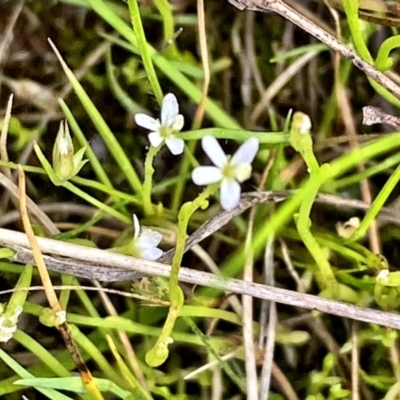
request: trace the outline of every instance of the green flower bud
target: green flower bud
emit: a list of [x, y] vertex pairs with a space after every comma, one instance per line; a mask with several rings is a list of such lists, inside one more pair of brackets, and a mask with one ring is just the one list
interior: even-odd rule
[[45, 308], [43, 309], [42, 309], [39, 315], [39, 321], [44, 325], [50, 327], [56, 327], [65, 322], [66, 320], [66, 312], [63, 310], [56, 312], [49, 308]]
[[81, 148], [75, 155], [74, 153], [74, 149], [71, 137], [67, 123], [62, 121], [61, 123], [53, 149], [53, 169], [58, 179], [62, 182], [66, 181], [77, 175], [80, 170], [88, 160], [82, 160], [86, 147]]

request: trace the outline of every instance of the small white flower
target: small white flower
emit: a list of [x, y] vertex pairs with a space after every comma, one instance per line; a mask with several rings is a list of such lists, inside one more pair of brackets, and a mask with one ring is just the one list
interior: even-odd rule
[[206, 185], [214, 183], [221, 182], [221, 204], [224, 209], [228, 211], [233, 209], [239, 204], [241, 191], [240, 183], [250, 178], [252, 169], [251, 164], [259, 148], [259, 143], [256, 137], [252, 137], [245, 141], [232, 157], [225, 154], [218, 142], [213, 136], [205, 136], [202, 140], [202, 145], [203, 149], [215, 166], [201, 166], [194, 169], [192, 173], [192, 180], [197, 185]]
[[136, 215], [133, 213], [134, 233], [134, 238], [132, 244], [135, 250], [136, 257], [144, 259], [153, 261], [159, 259], [163, 255], [163, 251], [157, 247], [162, 239], [162, 235], [158, 232], [145, 227], [140, 227], [139, 221]]
[[183, 139], [177, 137], [174, 135], [183, 128], [184, 122], [184, 118], [179, 112], [179, 107], [178, 102], [174, 94], [168, 93], [163, 99], [161, 111], [161, 120], [153, 118], [145, 114], [140, 113], [135, 115], [136, 124], [151, 131], [148, 136], [150, 142], [153, 147], [159, 147], [164, 141], [173, 155], [178, 155], [183, 153], [184, 145]]
[[8, 342], [13, 336], [17, 329], [17, 324], [19, 315], [21, 314], [23, 309], [22, 306], [17, 306], [12, 314], [8, 316], [3, 316], [5, 315], [0, 316], [0, 342]]

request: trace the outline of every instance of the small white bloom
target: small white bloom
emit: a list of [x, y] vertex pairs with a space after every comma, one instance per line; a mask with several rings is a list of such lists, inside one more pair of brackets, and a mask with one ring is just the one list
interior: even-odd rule
[[379, 273], [376, 277], [376, 282], [379, 284], [384, 285], [388, 283], [389, 281], [389, 273], [390, 273], [388, 269], [384, 269], [379, 272]]
[[144, 259], [153, 261], [159, 259], [163, 255], [163, 251], [157, 247], [162, 239], [162, 235], [158, 232], [145, 227], [140, 227], [139, 221], [136, 215], [133, 213], [134, 231], [134, 238], [132, 244], [136, 251], [136, 257]]
[[228, 211], [234, 208], [239, 204], [241, 191], [240, 183], [250, 178], [252, 169], [251, 164], [259, 148], [259, 143], [256, 137], [252, 137], [245, 141], [232, 157], [225, 155], [217, 140], [212, 136], [205, 136], [202, 140], [202, 145], [203, 149], [215, 166], [201, 166], [194, 169], [192, 173], [192, 180], [197, 185], [206, 185], [214, 183], [221, 182], [221, 204], [224, 209]]
[[159, 147], [164, 141], [173, 155], [178, 155], [183, 153], [184, 145], [183, 139], [177, 137], [174, 135], [183, 128], [184, 122], [184, 118], [179, 112], [179, 107], [178, 102], [174, 94], [168, 93], [163, 99], [161, 111], [161, 120], [153, 118], [145, 114], [140, 113], [135, 115], [135, 120], [136, 124], [151, 131], [148, 136], [150, 142], [153, 147]]
[[2, 315], [0, 318], [0, 342], [8, 342], [13, 336], [17, 329], [17, 324], [19, 315], [21, 314], [23, 309], [22, 306], [17, 306], [14, 311], [12, 315], [6, 316]]

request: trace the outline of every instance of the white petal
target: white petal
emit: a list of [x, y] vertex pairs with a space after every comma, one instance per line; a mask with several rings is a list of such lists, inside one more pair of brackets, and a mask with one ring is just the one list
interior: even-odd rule
[[177, 99], [174, 94], [170, 93], [168, 93], [163, 99], [162, 103], [161, 114], [161, 122], [162, 126], [170, 126], [174, 121], [179, 112], [179, 107]]
[[226, 164], [227, 160], [227, 158], [221, 147], [215, 137], [209, 135], [202, 138], [202, 147], [204, 151], [213, 163], [216, 166], [221, 168], [222, 167]]
[[144, 260], [154, 261], [158, 259], [163, 255], [163, 251], [161, 249], [155, 248], [150, 248], [148, 249], [144, 249], [144, 250], [140, 252], [139, 258], [146, 259]]
[[230, 162], [234, 165], [240, 163], [252, 163], [258, 150], [259, 146], [259, 142], [257, 138], [253, 137], [252, 137], [247, 140], [247, 141], [243, 143], [233, 156]]
[[155, 247], [160, 243], [162, 239], [162, 235], [158, 232], [147, 228], [143, 228], [142, 231], [141, 235], [139, 236], [135, 242], [135, 248], [140, 250], [143, 249]]
[[149, 130], [154, 131], [158, 131], [160, 127], [160, 122], [156, 119], [145, 114], [140, 113], [135, 115], [135, 121], [137, 125]]
[[184, 143], [183, 139], [172, 136], [170, 136], [165, 139], [166, 143], [167, 146], [173, 155], [178, 155], [183, 153], [184, 147]]
[[180, 132], [184, 125], [184, 119], [183, 115], [179, 114], [178, 114], [175, 119], [171, 126], [172, 130], [175, 132]]
[[220, 169], [216, 167], [210, 166], [201, 166], [195, 168], [192, 173], [192, 179], [195, 184], [200, 186], [201, 185], [206, 185], [214, 183], [221, 181], [223, 177]]
[[160, 134], [158, 131], [154, 131], [156, 132], [151, 132], [148, 136], [148, 138], [150, 142], [153, 147], [157, 147], [161, 145], [161, 144], [164, 140], [164, 139]]
[[134, 214], [133, 215], [134, 234], [134, 238], [138, 238], [138, 237], [140, 233], [140, 226], [139, 221], [136, 215]]
[[224, 179], [221, 184], [220, 195], [220, 199], [222, 207], [227, 211], [230, 211], [238, 205], [240, 200], [241, 188], [239, 184], [236, 180], [232, 179]]
[[237, 181], [242, 182], [249, 179], [251, 176], [252, 168], [251, 164], [247, 163], [240, 163], [235, 166], [235, 177]]

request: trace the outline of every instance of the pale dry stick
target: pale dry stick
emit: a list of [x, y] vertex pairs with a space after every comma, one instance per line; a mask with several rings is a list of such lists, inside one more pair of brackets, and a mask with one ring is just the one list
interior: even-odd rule
[[12, 41], [14, 37], [13, 31], [16, 23], [23, 9], [26, 0], [20, 0], [14, 8], [10, 18], [8, 19], [8, 23], [6, 27], [2, 36], [2, 41], [0, 45], [0, 71], [2, 68], [5, 58], [9, 56], [9, 53], [7, 52], [8, 48]]
[[[51, 214], [53, 213], [60, 214], [77, 215], [85, 218], [90, 219], [98, 213], [98, 209], [92, 206], [81, 204], [76, 204], [72, 202], [55, 202], [53, 203], [44, 203], [38, 204], [39, 209], [45, 214]], [[20, 218], [19, 211], [13, 210], [2, 215], [0, 221], [0, 226], [4, 226], [16, 221]], [[107, 216], [103, 220], [108, 226], [112, 226], [114, 228], [118, 228], [120, 233], [121, 230], [126, 228], [126, 224], [114, 218]]]
[[[209, 362], [184, 376], [183, 379], [188, 380], [193, 379], [201, 373], [202, 373], [212, 368], [219, 366], [219, 360], [214, 360], [210, 362]], [[239, 352], [239, 348], [231, 352], [220, 357], [221, 361], [227, 361], [235, 358], [238, 352]]]
[[268, 87], [263, 94], [261, 98], [256, 105], [250, 117], [250, 122], [252, 126], [256, 125], [257, 121], [269, 106], [272, 100], [282, 89], [288, 82], [291, 79], [298, 73], [298, 71], [317, 55], [319, 52], [315, 50], [311, 50], [301, 56], [297, 59], [276, 78]]
[[[275, 343], [277, 323], [277, 311], [275, 302], [271, 301], [272, 302], [265, 302], [269, 308], [267, 336], [264, 351], [264, 357], [261, 374], [260, 391], [260, 400], [268, 400], [269, 396], [272, 371], [274, 356]], [[265, 275], [264, 281], [268, 285], [273, 286], [275, 285], [274, 272], [274, 240], [270, 239], [267, 244], [264, 255]]]
[[[147, 382], [143, 372], [138, 362], [136, 355], [129, 338], [127, 334], [123, 330], [118, 330], [118, 335], [126, 353], [125, 355], [136, 378], [142, 387], [144, 391], [150, 394], [150, 390]], [[100, 290], [99, 294], [102, 300], [102, 302], [109, 316], [119, 316], [113, 304], [110, 299], [105, 292]], [[111, 347], [115, 348], [116, 347], [112, 339], [108, 333], [106, 333], [106, 337], [107, 341]], [[98, 281], [94, 280], [93, 283], [97, 288], [101, 289], [102, 287]], [[118, 352], [112, 352], [115, 358], [121, 357]]]
[[[20, 165], [18, 169], [19, 193], [19, 198], [21, 218], [28, 242], [30, 248], [31, 248], [40, 277], [44, 287], [44, 291], [48, 302], [55, 315], [61, 315], [65, 313], [60, 304], [52, 284], [49, 273], [46, 267], [40, 247], [37, 241], [30, 223], [27, 208], [25, 188], [25, 173]], [[82, 382], [87, 389], [89, 393], [99, 400], [104, 398], [94, 382], [93, 377], [84, 360], [74, 340], [71, 335], [68, 325], [64, 319], [57, 327], [69, 351], [80, 374]]]
[[[192, 247], [191, 251], [198, 257], [213, 274], [217, 275], [221, 275], [221, 271], [219, 269], [217, 265], [208, 253], [200, 246], [196, 245], [197, 246]], [[233, 295], [227, 296], [227, 300], [230, 306], [237, 315], [242, 315], [243, 311], [242, 306], [237, 296]]]
[[299, 400], [290, 382], [283, 373], [276, 363], [273, 363], [272, 368], [272, 373], [276, 381], [280, 387], [284, 395], [287, 400]]
[[[263, 301], [261, 309], [260, 322], [259, 349], [264, 348], [264, 359], [260, 376], [259, 395], [260, 399], [268, 398], [269, 394], [270, 384], [274, 354], [277, 318], [276, 307], [275, 302], [269, 301]], [[274, 247], [275, 237], [270, 237], [265, 248], [263, 268], [264, 268], [264, 283], [269, 286], [275, 286], [274, 271]], [[272, 150], [270, 154], [268, 161], [264, 169], [257, 189], [261, 190], [264, 187], [272, 167], [276, 158], [276, 150]], [[265, 326], [268, 321], [267, 339], [266, 342], [264, 337], [265, 333]], [[251, 212], [253, 222], [256, 207], [252, 207]], [[270, 213], [272, 214], [276, 208], [272, 203]], [[253, 271], [251, 271], [251, 276], [253, 275]]]
[[[87, 291], [102, 292], [117, 295], [122, 297], [131, 298], [144, 302], [152, 303], [159, 306], [166, 307], [170, 306], [170, 302], [166, 301], [153, 297], [140, 295], [115, 289], [101, 287], [97, 287], [80, 285], [53, 285], [54, 290], [59, 291], [69, 290], [80, 291], [84, 290]], [[44, 286], [29, 286], [29, 288], [25, 288], [23, 287], [4, 290], [0, 290], [0, 295], [4, 295], [9, 294], [16, 292], [29, 290], [29, 292], [38, 291], [44, 291]]]
[[357, 323], [352, 323], [351, 332], [351, 342], [352, 346], [351, 353], [351, 386], [352, 400], [360, 400], [359, 376], [359, 371], [360, 367], [359, 362], [358, 336]]
[[293, 280], [295, 281], [296, 285], [296, 290], [301, 293], [306, 293], [306, 289], [297, 272], [292, 263], [288, 247], [285, 240], [281, 238], [279, 240], [281, 248], [283, 260], [286, 267]]
[[265, 90], [265, 87], [260, 70], [257, 63], [257, 59], [255, 51], [254, 30], [255, 16], [257, 15], [253, 12], [246, 13], [245, 28], [245, 51], [247, 58], [248, 65], [252, 76], [254, 80], [255, 86], [260, 95], [260, 97]]
[[219, 365], [214, 368], [214, 370], [212, 375], [211, 394], [211, 399], [209, 400], [223, 400], [224, 387], [223, 378], [223, 374], [220, 366]]
[[[59, 231], [52, 221], [48, 217], [33, 201], [24, 194], [24, 200], [28, 206], [30, 211], [41, 224], [50, 234], [54, 235], [59, 233]], [[15, 184], [8, 179], [5, 175], [0, 172], [0, 184], [7, 188], [10, 193], [16, 198], [21, 198], [18, 189]], [[41, 254], [39, 255], [43, 260], [48, 259]], [[52, 301], [58, 300], [57, 297], [52, 297]], [[33, 259], [36, 265], [39, 267], [35, 259]], [[22, 171], [21, 167], [19, 167], [19, 171]], [[85, 266], [82, 266], [78, 268], [85, 268]]]
[[[244, 126], [247, 130], [251, 127], [247, 125], [248, 117], [250, 113], [250, 108], [252, 105], [252, 95], [253, 91], [251, 75], [251, 69], [248, 64], [246, 48], [246, 41], [245, 43], [244, 51], [242, 50], [239, 55], [240, 67], [241, 74], [240, 87], [241, 97], [243, 104], [243, 112]], [[253, 14], [250, 12], [244, 12], [244, 32], [245, 36], [249, 35], [248, 28], [252, 29], [252, 25], [249, 26], [248, 20], [250, 15]]]
[[[13, 100], [13, 94], [11, 94], [8, 101], [7, 106], [0, 137], [0, 157], [3, 162], [9, 162], [9, 159], [7, 149], [7, 142], [9, 123], [11, 119], [12, 108]], [[9, 168], [3, 166], [3, 170], [6, 177], [11, 180], [11, 173]]]
[[303, 15], [310, 20], [320, 27], [322, 29], [330, 34], [330, 35], [335, 36], [336, 34], [335, 30], [323, 19], [322, 19], [320, 15], [317, 15], [310, 10], [306, 5], [303, 5], [304, 3], [297, 0], [284, 0], [287, 4], [298, 12]]
[[[45, 232], [51, 235], [54, 235], [60, 232], [57, 229], [54, 224], [46, 214], [26, 195], [26, 202], [30, 213], [35, 219], [39, 221]], [[0, 171], [0, 185], [7, 189], [8, 192], [17, 200], [19, 196], [18, 187], [2, 173]]]
[[201, 126], [205, 111], [205, 104], [207, 100], [207, 96], [210, 82], [210, 70], [208, 52], [206, 29], [205, 23], [205, 19], [204, 0], [197, 0], [198, 26], [199, 41], [202, 64], [203, 69], [204, 79], [202, 87], [201, 97], [193, 122], [194, 129]]
[[400, 87], [389, 78], [360, 57], [352, 50], [339, 41], [333, 36], [326, 32], [314, 23], [286, 4], [281, 0], [227, 0], [234, 6], [241, 10], [245, 9], [262, 12], [275, 12], [296, 25], [330, 47], [333, 51], [337, 52], [350, 61], [358, 68], [368, 76], [373, 79], [400, 100]]
[[[256, 364], [253, 325], [253, 298], [247, 295], [243, 295], [242, 298], [243, 311], [242, 316], [243, 327], [242, 325], [243, 344], [245, 357], [246, 385], [246, 391], [247, 399], [252, 400], [259, 400]], [[256, 207], [251, 207], [250, 214], [248, 220], [248, 224], [245, 243], [245, 262], [243, 276], [243, 281], [248, 282], [253, 282], [253, 276], [254, 256], [252, 248], [253, 230]]]
[[[337, 301], [324, 299], [313, 295], [298, 293], [290, 290], [272, 287], [261, 284], [245, 282], [241, 280], [225, 278], [208, 273], [182, 267], [179, 274], [180, 281], [233, 292], [239, 294], [245, 294], [258, 298], [301, 308], [318, 310], [322, 312], [369, 323], [375, 323], [379, 325], [400, 329], [400, 315], [390, 312], [385, 312], [368, 308], [364, 308]], [[53, 254], [53, 257], [48, 257], [47, 265], [49, 269], [55, 269], [50, 260], [57, 261], [54, 256], [68, 257], [68, 265], [72, 268], [77, 261], [85, 262], [87, 270], [97, 267], [101, 267], [109, 273], [116, 270], [120, 272], [129, 271], [144, 275], [168, 277], [171, 272], [171, 266], [158, 262], [138, 259], [102, 250], [40, 237], [36, 237], [37, 241], [42, 253]], [[16, 250], [15, 258], [20, 254], [31, 255], [27, 236], [23, 233], [0, 228], [0, 245]], [[69, 273], [66, 268], [62, 273]], [[83, 268], [79, 266], [78, 271]]]

